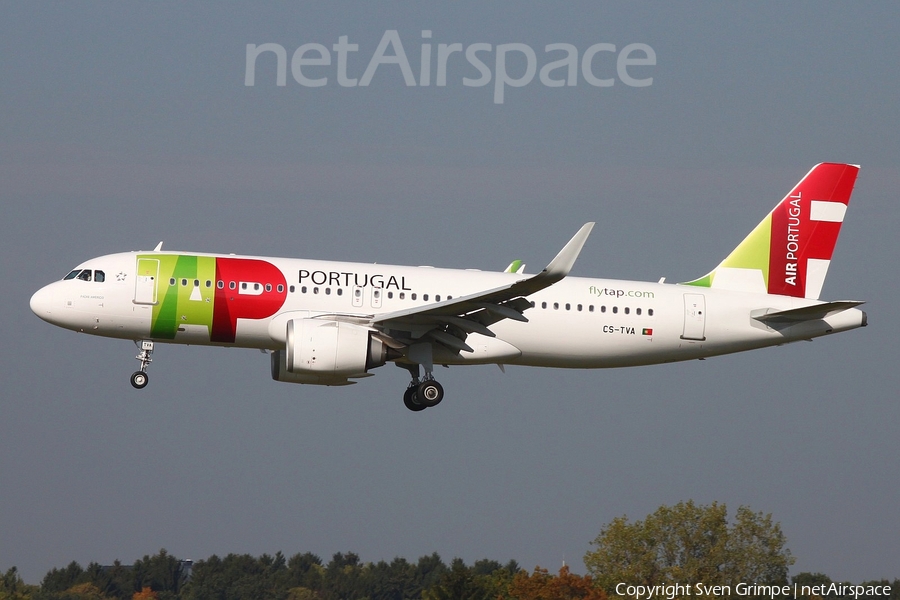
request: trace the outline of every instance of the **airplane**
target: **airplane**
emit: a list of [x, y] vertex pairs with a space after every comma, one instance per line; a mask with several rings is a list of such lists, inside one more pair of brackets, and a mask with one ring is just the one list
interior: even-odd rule
[[858, 308], [862, 301], [819, 301], [819, 297], [860, 166], [823, 162], [812, 169], [720, 264], [702, 278], [674, 284], [568, 276], [595, 223], [585, 223], [542, 272], [528, 276], [519, 260], [502, 272], [165, 251], [161, 241], [153, 251], [118, 253], [90, 259], [32, 295], [29, 306], [40, 319], [67, 329], [98, 336], [133, 340], [138, 347], [139, 370], [131, 374], [131, 386], [142, 390], [149, 382], [147, 370], [156, 343], [191, 344], [259, 349], [270, 354], [271, 378], [281, 382], [335, 386], [354, 384], [390, 361], [409, 371], [411, 379], [402, 397], [406, 408], [417, 412], [441, 403], [445, 392], [434, 376], [435, 365], [495, 364], [588, 369], [647, 365], [699, 359], [804, 340], [867, 326], [867, 314]]

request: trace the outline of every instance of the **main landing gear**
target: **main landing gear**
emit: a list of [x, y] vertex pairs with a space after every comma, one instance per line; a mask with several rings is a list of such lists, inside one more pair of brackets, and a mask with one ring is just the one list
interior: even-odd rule
[[412, 376], [412, 380], [403, 395], [403, 401], [405, 406], [410, 410], [416, 412], [438, 405], [442, 401], [444, 394], [442, 386], [433, 377], [431, 373], [427, 373], [425, 377], [421, 382], [419, 379], [419, 365], [404, 365]]
[[154, 348], [154, 342], [150, 340], [145, 340], [137, 341], [136, 339], [135, 343], [140, 349], [140, 353], [135, 358], [141, 362], [140, 369], [132, 374], [130, 380], [133, 387], [137, 389], [143, 389], [148, 384], [149, 380], [146, 370], [148, 366], [152, 361], [150, 356]]

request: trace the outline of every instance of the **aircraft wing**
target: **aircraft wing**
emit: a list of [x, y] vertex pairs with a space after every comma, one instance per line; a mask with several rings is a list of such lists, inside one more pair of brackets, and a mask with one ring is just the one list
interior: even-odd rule
[[378, 315], [369, 323], [396, 339], [394, 332], [408, 333], [410, 338], [417, 339], [427, 334], [435, 340], [455, 350], [473, 351], [465, 342], [466, 334], [474, 332], [493, 337], [489, 326], [505, 318], [523, 322], [529, 321], [522, 312], [531, 306], [525, 297], [552, 285], [561, 280], [568, 274], [595, 224], [590, 222], [583, 225], [580, 229], [549, 264], [539, 273], [504, 286], [419, 307]]

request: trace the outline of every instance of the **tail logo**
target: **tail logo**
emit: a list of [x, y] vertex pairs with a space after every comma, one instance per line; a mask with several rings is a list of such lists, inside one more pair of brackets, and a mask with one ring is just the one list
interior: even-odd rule
[[798, 260], [797, 253], [799, 252], [800, 222], [801, 209], [800, 205], [801, 193], [796, 196], [791, 196], [790, 203], [788, 222], [787, 235], [785, 274], [785, 283], [794, 286], [796, 285]]
[[859, 169], [857, 165], [822, 163], [813, 168], [794, 188], [719, 266], [707, 275], [688, 284], [697, 286], [816, 299], [820, 294]]

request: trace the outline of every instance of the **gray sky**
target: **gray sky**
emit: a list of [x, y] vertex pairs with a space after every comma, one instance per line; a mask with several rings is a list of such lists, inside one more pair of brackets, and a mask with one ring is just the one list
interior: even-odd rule
[[[0, 286], [6, 304], [0, 320], [0, 570], [16, 564], [30, 583], [69, 561], [129, 562], [164, 547], [182, 559], [237, 553], [357, 551], [367, 562], [429, 553], [557, 568], [563, 559], [583, 573], [582, 558], [604, 523], [622, 514], [641, 519], [661, 505], [691, 499], [769, 512], [781, 523], [797, 561], [792, 572], [820, 571], [836, 579], [900, 578], [897, 341], [898, 247], [900, 6], [895, 3], [660, 4], [516, 3], [516, 9], [471, 1], [426, 8], [417, 2], [230, 5], [223, 12], [198, 3], [4, 3], [0, 29]], [[586, 220], [598, 221], [573, 274], [678, 282], [697, 277], [718, 263], [813, 164], [824, 161], [851, 161], [863, 167], [823, 294], [826, 299], [867, 299], [870, 327], [823, 340], [685, 364], [607, 371], [472, 367], [437, 373], [448, 394], [440, 408], [413, 415], [401, 405], [407, 374], [389, 365], [358, 385], [334, 389], [276, 383], [269, 378], [267, 357], [256, 351], [164, 346], [155, 351], [149, 388], [137, 393], [127, 382], [136, 365], [132, 343], [78, 335], [40, 322], [27, 307], [31, 293], [93, 255], [156, 246], [179, 249], [501, 270], [515, 257], [539, 270]], [[503, 104], [494, 104], [494, 86], [466, 87], [461, 80], [480, 76], [458, 53], [448, 64], [447, 86], [406, 86], [398, 65], [381, 65], [368, 87], [341, 87], [334, 64], [307, 71], [330, 79], [320, 88], [276, 84], [273, 54], [258, 62], [256, 86], [244, 86], [246, 44], [278, 43], [291, 54], [306, 42], [332, 47], [344, 35], [360, 49], [349, 56], [348, 76], [359, 79], [387, 30], [397, 30], [417, 78], [421, 43], [442, 44], [526, 44], [535, 50], [539, 67], [560, 56], [544, 53], [546, 44], [649, 44], [658, 64], [632, 68], [635, 77], [653, 77], [649, 87], [592, 87], [579, 72], [576, 87], [506, 86]], [[597, 54], [597, 77], [616, 77], [614, 55]], [[509, 76], [525, 73], [521, 54], [509, 53]], [[493, 52], [481, 55], [494, 71]]]

